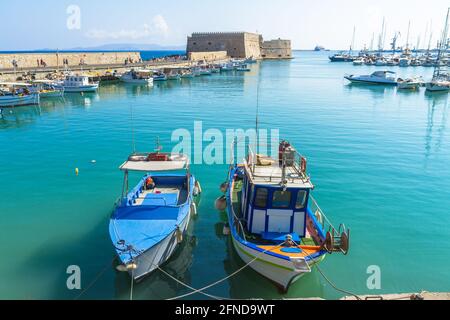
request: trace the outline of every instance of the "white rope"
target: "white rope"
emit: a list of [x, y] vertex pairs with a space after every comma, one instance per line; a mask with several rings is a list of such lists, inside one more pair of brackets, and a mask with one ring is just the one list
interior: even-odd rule
[[254, 259], [250, 261], [242, 267], [226, 277], [215, 282], [200, 289], [194, 290], [193, 292], [175, 297], [166, 300], [176, 300], [190, 296], [208, 289], [217, 285], [233, 277], [248, 267], [254, 262], [259, 259], [262, 255], [266, 253], [276, 249], [282, 246], [284, 243], [269, 249], [268, 249], [264, 251], [257, 255]]

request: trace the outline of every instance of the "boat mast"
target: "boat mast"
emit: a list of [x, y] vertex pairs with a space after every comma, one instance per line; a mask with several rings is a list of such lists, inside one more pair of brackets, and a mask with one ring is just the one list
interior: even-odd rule
[[442, 37], [440, 42], [438, 46], [438, 54], [437, 58], [434, 72], [433, 77], [433, 81], [438, 79], [439, 78], [445, 73], [446, 69], [446, 62], [443, 66], [441, 62], [443, 59], [443, 54], [447, 54], [448, 48], [448, 23], [450, 11], [450, 6], [447, 11], [447, 13], [445, 25], [442, 33]]
[[355, 27], [354, 25], [353, 32], [352, 42], [350, 46], [349, 55], [351, 56], [353, 52], [355, 40], [356, 29], [356, 25]]
[[410, 29], [411, 21], [409, 21], [408, 26], [407, 39], [406, 46], [405, 50], [408, 51], [409, 49], [409, 47], [410, 43], [409, 45], [410, 35]]
[[382, 56], [382, 52], [384, 47], [383, 41], [385, 30], [385, 19], [383, 16], [382, 28], [381, 32], [379, 36], [378, 47], [379, 52], [379, 56]]

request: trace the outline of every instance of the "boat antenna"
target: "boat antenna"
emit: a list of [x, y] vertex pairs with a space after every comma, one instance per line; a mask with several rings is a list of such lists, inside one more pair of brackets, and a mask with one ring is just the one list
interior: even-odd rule
[[257, 82], [257, 88], [256, 115], [255, 123], [256, 137], [256, 148], [255, 152], [258, 153], [259, 147], [259, 120], [260, 94], [261, 72], [261, 64], [259, 64], [259, 68]]
[[134, 130], [134, 125], [133, 110], [133, 106], [131, 103], [130, 108], [130, 119], [131, 123], [132, 139], [132, 143], [133, 153], [136, 153], [135, 135]]

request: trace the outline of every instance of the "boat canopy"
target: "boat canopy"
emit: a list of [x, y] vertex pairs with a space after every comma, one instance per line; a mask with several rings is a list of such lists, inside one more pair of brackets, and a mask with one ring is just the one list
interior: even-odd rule
[[25, 87], [32, 86], [32, 85], [28, 83], [18, 82], [0, 82], [0, 85], [7, 86], [20, 86]]
[[396, 74], [395, 72], [391, 71], [377, 71], [375, 72], [371, 75], [378, 76], [384, 76], [386, 74]]
[[185, 155], [175, 154], [153, 153], [146, 153], [142, 154], [135, 154], [129, 157], [129, 159], [120, 166], [120, 170], [125, 171], [155, 172], [185, 170], [189, 168], [189, 158]]

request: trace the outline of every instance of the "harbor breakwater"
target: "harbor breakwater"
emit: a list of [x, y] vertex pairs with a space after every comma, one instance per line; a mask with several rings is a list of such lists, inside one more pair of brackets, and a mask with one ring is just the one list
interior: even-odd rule
[[0, 71], [7, 71], [15, 68], [18, 69], [30, 69], [50, 67], [57, 68], [66, 66], [70, 67], [86, 65], [110, 65], [125, 64], [125, 62], [133, 63], [142, 61], [140, 52], [65, 52], [61, 53], [53, 52], [51, 53], [12, 53], [0, 54]]

